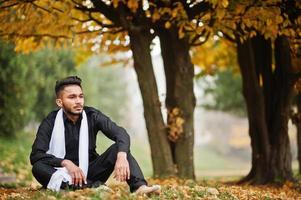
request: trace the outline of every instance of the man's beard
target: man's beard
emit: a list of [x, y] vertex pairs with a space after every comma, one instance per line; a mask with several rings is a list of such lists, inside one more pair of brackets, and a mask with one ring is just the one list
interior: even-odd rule
[[75, 113], [71, 111], [71, 109], [64, 108], [64, 110], [67, 114], [75, 116], [80, 115], [82, 114], [82, 110], [80, 113]]

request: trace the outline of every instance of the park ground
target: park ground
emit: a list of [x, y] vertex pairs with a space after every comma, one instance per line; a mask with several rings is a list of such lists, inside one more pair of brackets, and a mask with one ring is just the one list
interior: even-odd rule
[[[112, 192], [105, 191], [101, 188], [95, 189], [89, 189], [74, 191], [64, 191], [59, 193], [43, 190], [40, 186], [31, 176], [31, 170], [28, 158], [32, 141], [34, 137], [32, 134], [22, 133], [14, 139], [0, 139], [0, 167], [2, 176], [11, 176], [15, 180], [10, 183], [0, 183], [0, 200], [5, 199], [125, 199], [210, 199], [214, 200], [222, 199], [237, 200], [235, 199], [266, 200], [276, 199], [279, 200], [301, 199], [301, 181], [294, 183], [288, 182], [283, 185], [253, 186], [247, 185], [237, 185], [233, 182], [248, 172], [241, 163], [237, 162], [237, 168], [231, 167], [231, 161], [224, 160], [216, 155], [210, 155], [210, 152], [203, 152], [208, 155], [201, 160], [196, 159], [196, 171], [197, 181], [187, 180], [183, 180], [176, 178], [157, 179], [147, 178], [149, 184], [159, 184], [163, 187], [160, 195], [144, 196], [138, 196], [130, 193], [127, 184], [119, 183], [110, 178], [107, 184], [112, 190]], [[146, 176], [150, 177], [152, 172], [150, 162], [150, 158], [145, 156], [145, 152], [149, 151], [141, 143], [132, 141], [132, 152], [140, 164]], [[100, 142], [98, 150], [102, 151], [111, 143], [107, 142]], [[215, 159], [212, 161], [208, 160], [210, 157]]]

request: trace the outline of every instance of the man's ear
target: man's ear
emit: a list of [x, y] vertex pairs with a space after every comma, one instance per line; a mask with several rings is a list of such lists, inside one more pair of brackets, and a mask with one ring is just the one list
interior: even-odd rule
[[56, 103], [58, 107], [62, 108], [63, 104], [62, 106], [62, 100], [60, 99], [56, 99]]

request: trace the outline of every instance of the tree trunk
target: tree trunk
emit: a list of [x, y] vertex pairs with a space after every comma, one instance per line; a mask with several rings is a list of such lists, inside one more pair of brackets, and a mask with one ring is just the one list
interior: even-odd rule
[[[271, 119], [271, 115], [273, 115], [273, 110], [272, 112], [271, 104], [273, 88], [273, 79], [272, 58], [272, 49], [271, 40], [269, 39], [265, 39], [263, 35], [258, 34], [257, 36], [250, 39], [252, 43], [252, 48], [254, 56], [254, 61], [258, 78], [260, 83], [259, 83], [263, 93], [264, 97], [264, 101], [266, 120], [267, 124]], [[269, 126], [268, 129], [269, 131]]]
[[194, 142], [194, 125], [193, 121], [194, 117], [195, 99], [193, 88], [194, 68], [189, 53], [189, 45], [187, 39], [178, 39], [178, 34], [176, 29], [170, 28], [172, 29], [163, 29], [159, 31], [160, 41], [166, 79], [166, 106], [168, 113], [168, 117], [167, 121], [169, 129], [169, 136], [173, 154], [173, 160], [176, 165], [178, 174], [178, 177], [195, 179], [193, 154]]
[[266, 119], [264, 101], [264, 96], [261, 89], [258, 78], [256, 70], [254, 54], [252, 44], [250, 40], [248, 40], [243, 43], [237, 42], [237, 48], [238, 62], [240, 67], [243, 83], [243, 94], [246, 101], [248, 117], [249, 121], [249, 134], [251, 139], [252, 155], [252, 167], [249, 173], [245, 178], [240, 181], [240, 183], [248, 182], [261, 184], [266, 182], [267, 178], [268, 165], [268, 161], [270, 152], [268, 136], [267, 128], [265, 120]]
[[293, 90], [294, 82], [291, 78], [290, 73], [292, 73], [292, 67], [290, 51], [289, 43], [286, 37], [280, 36], [275, 40], [275, 58], [276, 68], [274, 74], [273, 95], [272, 102], [273, 112], [272, 119], [269, 126], [272, 128], [269, 130], [271, 145], [271, 152], [270, 175], [270, 179], [274, 181], [278, 181], [291, 180], [293, 179], [292, 166], [291, 167], [292, 158], [290, 148], [290, 144], [288, 134], [288, 123], [290, 112], [291, 101], [293, 96]]
[[167, 132], [164, 123], [161, 111], [161, 107], [160, 102], [158, 96], [157, 86], [153, 69], [150, 52], [150, 45], [152, 38], [148, 29], [144, 31], [130, 31], [129, 34], [131, 42], [131, 48], [133, 55], [134, 62], [134, 66], [137, 76], [142, 97], [144, 108], [144, 114], [146, 122], [146, 126], [148, 133], [149, 140], [151, 149], [151, 155], [153, 164], [154, 176], [169, 176], [174, 174], [174, 169], [172, 160], [171, 151], [168, 141], [167, 136]]

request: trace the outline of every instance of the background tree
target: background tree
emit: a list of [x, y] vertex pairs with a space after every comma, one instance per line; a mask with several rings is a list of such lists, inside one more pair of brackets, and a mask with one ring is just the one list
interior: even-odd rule
[[47, 116], [50, 110], [56, 109], [56, 105], [54, 101], [55, 97], [54, 89], [53, 85], [55, 81], [61, 78], [75, 73], [75, 66], [76, 64], [73, 58], [74, 54], [71, 50], [67, 49], [56, 50], [52, 48], [46, 48], [39, 51], [30, 54], [30, 55], [25, 56], [29, 59], [31, 59], [31, 64], [30, 68], [35, 71], [35, 75], [31, 77], [33, 81], [34, 89], [36, 94], [33, 96], [31, 101], [34, 102], [32, 106], [32, 110], [35, 115], [34, 120], [40, 121]]
[[295, 101], [296, 111], [292, 110], [292, 114], [291, 118], [293, 123], [296, 127], [297, 131], [297, 146], [298, 150], [297, 154], [297, 158], [299, 166], [299, 168], [298, 173], [301, 174], [301, 140], [301, 97], [299, 93], [295, 96]]
[[71, 53], [63, 50], [57, 51], [50, 49], [46, 49], [42, 51], [28, 55], [15, 53], [13, 44], [1, 41], [1, 67], [2, 71], [1, 80], [1, 116], [1, 136], [14, 136], [16, 132], [20, 131], [28, 122], [42, 119], [48, 114], [49, 109], [53, 109], [55, 105], [51, 99], [54, 99], [53, 83], [56, 79], [67, 75], [75, 69]]
[[[300, 93], [301, 85], [300, 79], [299, 78], [295, 85], [295, 95], [293, 101], [293, 105], [291, 111], [291, 119], [293, 123], [294, 124], [295, 124], [297, 131], [297, 147], [298, 151], [297, 154], [297, 158], [299, 166], [299, 174], [301, 174], [301, 97]], [[293, 58], [292, 63], [295, 69], [298, 69], [301, 65], [301, 49], [299, 45], [296, 49], [296, 53], [295, 51]]]
[[[252, 154], [252, 168], [248, 176], [241, 182], [248, 181], [252, 183], [280, 182], [287, 180], [292, 180], [291, 159], [290, 149], [288, 135], [288, 120], [290, 104], [293, 92], [293, 87], [296, 80], [296, 75], [291, 63], [291, 56], [289, 40], [292, 41], [299, 37], [299, 27], [300, 21], [296, 12], [301, 6], [295, 1], [270, 1], [263, 5], [259, 2], [240, 1], [229, 5], [228, 12], [223, 16], [224, 24], [216, 24], [223, 32], [224, 37], [237, 44], [237, 48], [238, 60], [242, 75], [243, 81], [243, 91], [247, 106], [249, 122], [249, 133], [251, 138]], [[275, 56], [275, 63], [273, 64], [272, 56]], [[274, 42], [274, 48], [271, 47]]]
[[246, 110], [245, 103], [241, 93], [242, 85], [241, 75], [239, 69], [236, 59], [236, 48], [228, 41], [222, 38], [221, 31], [215, 35], [211, 36], [203, 45], [192, 48], [192, 62], [197, 66], [199, 71], [196, 75], [196, 85], [204, 90], [204, 94], [201, 96], [206, 99], [200, 104], [207, 109], [219, 110], [232, 113], [233, 114], [241, 116], [246, 116]]
[[205, 107], [204, 108], [212, 110], [218, 110], [231, 113], [240, 116], [245, 116], [246, 114], [245, 102], [241, 93], [242, 89], [242, 83], [241, 74], [235, 73], [230, 69], [226, 69], [216, 72], [213, 79], [207, 80], [202, 80], [204, 79], [199, 80], [200, 87], [204, 88], [204, 95], [210, 99], [210, 101], [205, 102], [201, 105]]
[[15, 132], [20, 129], [28, 122], [30, 117], [27, 115], [25, 115], [30, 108], [30, 93], [26, 91], [31, 89], [32, 86], [30, 76], [32, 72], [30, 68], [27, 68], [25, 64], [26, 60], [21, 56], [15, 54], [13, 45], [2, 41], [0, 41], [0, 63], [1, 67], [0, 88], [1, 93], [0, 96], [0, 135], [2, 136], [11, 137], [15, 136]]
[[124, 78], [124, 71], [123, 67], [120, 63], [108, 65], [106, 65], [105, 60], [109, 60], [109, 55], [103, 54], [102, 53], [101, 57], [97, 55], [91, 57], [77, 66], [76, 73], [83, 81], [82, 86], [84, 90], [85, 98], [85, 104], [92, 106], [99, 109], [115, 121], [123, 121], [128, 118], [128, 113], [126, 113], [126, 107], [129, 102], [129, 95], [126, 89], [128, 84]]

